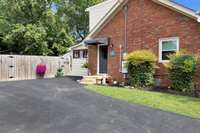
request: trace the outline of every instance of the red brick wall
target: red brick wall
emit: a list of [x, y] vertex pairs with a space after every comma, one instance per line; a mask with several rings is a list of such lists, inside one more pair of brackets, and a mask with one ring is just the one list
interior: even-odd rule
[[[197, 54], [199, 54], [200, 50], [200, 23], [198, 23], [194, 20], [186, 16], [160, 5], [155, 3], [150, 0], [130, 0], [128, 3], [128, 22], [127, 26], [128, 28], [127, 32], [128, 44], [127, 48], [129, 52], [140, 49], [151, 49], [158, 57], [159, 45], [159, 38], [176, 37], [180, 37], [180, 49], [185, 49], [190, 52]], [[96, 37], [103, 37], [107, 36], [112, 38], [113, 48], [116, 52], [116, 56], [112, 57], [109, 56], [108, 61], [108, 74], [112, 76], [115, 79], [119, 80], [122, 78], [122, 74], [120, 72], [120, 45], [124, 45], [124, 14], [122, 9], [100, 32]], [[162, 78], [162, 85], [168, 85], [169, 83], [167, 76], [167, 71], [163, 64], [157, 63], [160, 67], [156, 72], [157, 76]], [[93, 47], [89, 47], [89, 63], [91, 64], [91, 68], [92, 74], [96, 74], [96, 65], [94, 60], [97, 60], [96, 55], [96, 51]], [[200, 79], [199, 77], [195, 79], [200, 83]], [[109, 47], [109, 52], [111, 49]]]
[[90, 72], [92, 75], [96, 75], [97, 71], [97, 46], [89, 46], [88, 49], [88, 56], [89, 68]]

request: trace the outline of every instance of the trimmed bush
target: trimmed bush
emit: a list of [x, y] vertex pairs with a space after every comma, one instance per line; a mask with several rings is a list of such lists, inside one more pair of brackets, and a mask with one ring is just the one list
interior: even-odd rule
[[197, 57], [196, 57], [192, 55], [180, 52], [170, 56], [170, 61], [168, 67], [169, 71], [169, 75], [170, 79], [172, 82], [172, 88], [173, 88], [180, 91], [184, 91], [193, 90], [195, 89], [195, 85], [193, 81], [193, 77], [197, 70], [198, 65], [198, 61]]
[[131, 86], [138, 87], [150, 87], [154, 85], [154, 76], [156, 63], [157, 59], [154, 53], [148, 50], [137, 50], [139, 51], [135, 51], [127, 55], [129, 56], [126, 57], [128, 72], [129, 77], [129, 81], [131, 85]]

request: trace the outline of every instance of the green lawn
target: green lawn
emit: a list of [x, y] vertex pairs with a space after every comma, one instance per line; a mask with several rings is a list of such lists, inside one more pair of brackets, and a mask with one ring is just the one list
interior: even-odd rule
[[123, 88], [111, 87], [103, 86], [91, 85], [84, 87], [89, 90], [105, 96], [107, 96], [126, 101], [131, 103], [135, 103], [159, 109], [166, 111], [173, 112], [179, 114], [180, 114], [194, 118], [200, 119], [200, 99], [183, 96], [179, 96], [175, 95], [161, 93], [155, 92], [151, 92], [142, 90], [138, 90], [134, 89], [132, 90]]

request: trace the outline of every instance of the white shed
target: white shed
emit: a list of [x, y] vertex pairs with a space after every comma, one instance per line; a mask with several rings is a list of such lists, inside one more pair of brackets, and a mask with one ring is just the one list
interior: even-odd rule
[[87, 76], [88, 74], [88, 70], [84, 68], [82, 68], [82, 65], [88, 61], [88, 50], [87, 46], [83, 45], [85, 44], [79, 43], [81, 44], [78, 44], [70, 48], [68, 53], [63, 56], [66, 57], [69, 59], [70, 67], [70, 72], [66, 75], [71, 76]]

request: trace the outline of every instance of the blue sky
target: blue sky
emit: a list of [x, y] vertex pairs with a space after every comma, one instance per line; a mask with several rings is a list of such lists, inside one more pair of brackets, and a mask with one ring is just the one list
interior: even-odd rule
[[181, 4], [185, 6], [195, 10], [199, 10], [200, 12], [200, 0], [175, 0], [176, 2]]
[[[200, 11], [200, 0], [174, 0], [174, 1], [183, 5], [197, 11]], [[55, 4], [54, 6], [53, 4], [53, 9], [56, 10]]]

